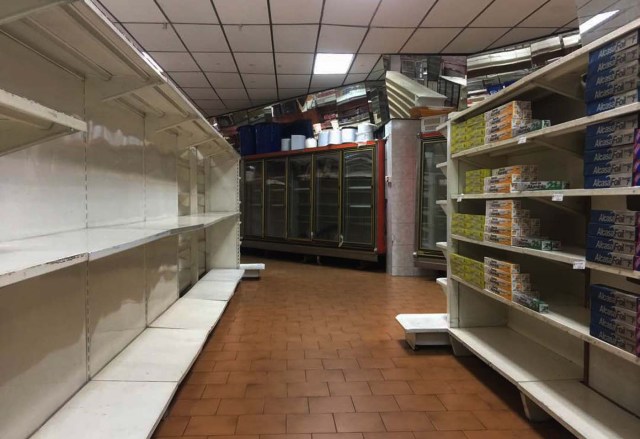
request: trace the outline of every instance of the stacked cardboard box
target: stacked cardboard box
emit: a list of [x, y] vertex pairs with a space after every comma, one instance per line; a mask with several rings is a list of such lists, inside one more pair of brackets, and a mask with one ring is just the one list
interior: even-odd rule
[[463, 122], [452, 125], [451, 130], [452, 141], [451, 144], [451, 149], [452, 153], [460, 152], [483, 144], [485, 133], [484, 115], [480, 114]]
[[483, 230], [485, 219], [485, 215], [475, 215], [455, 213], [452, 216], [452, 234], [464, 236], [471, 239], [482, 241], [483, 239]]
[[605, 285], [595, 284], [590, 286], [589, 290], [591, 305], [591, 311], [590, 334], [595, 337], [640, 357], [640, 296]]
[[638, 102], [640, 97], [640, 61], [639, 31], [637, 30], [589, 53], [589, 57], [585, 97], [587, 104], [587, 114], [591, 115], [606, 111], [622, 106]]
[[453, 253], [450, 256], [451, 270], [452, 274], [477, 287], [484, 288], [483, 262], [482, 262]]
[[491, 176], [491, 169], [478, 169], [465, 172], [465, 193], [470, 194], [478, 194], [483, 193], [483, 189], [485, 178]]
[[508, 193], [513, 192], [514, 186], [516, 183], [533, 181], [537, 179], [537, 165], [515, 165], [491, 170], [491, 176], [484, 179], [483, 189], [484, 193]]
[[584, 187], [590, 189], [597, 188], [626, 187], [640, 185], [640, 129], [640, 117], [636, 115], [621, 118], [598, 124], [587, 126], [584, 156]]
[[484, 143], [490, 143], [509, 139], [517, 136], [527, 131], [529, 126], [532, 122], [531, 102], [527, 101], [513, 101], [484, 113], [485, 125], [485, 134]]
[[589, 261], [631, 270], [640, 270], [640, 237], [638, 231], [640, 227], [640, 212], [630, 211], [592, 210], [588, 229], [586, 259]]
[[538, 312], [544, 312], [548, 311], [548, 307], [546, 303], [541, 300], [538, 293], [531, 290], [530, 274], [526, 273], [521, 273], [519, 265], [499, 260], [492, 258], [484, 257], [485, 289], [502, 297], [513, 301]]

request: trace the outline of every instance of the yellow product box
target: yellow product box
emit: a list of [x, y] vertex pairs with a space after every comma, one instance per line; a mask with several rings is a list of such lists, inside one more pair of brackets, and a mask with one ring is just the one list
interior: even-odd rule
[[512, 245], [512, 237], [510, 236], [499, 235], [497, 234], [484, 233], [484, 241], [487, 242], [491, 242], [496, 244], [507, 245], [509, 246]]
[[495, 108], [484, 113], [484, 117], [485, 121], [497, 117], [504, 115], [515, 115], [515, 116], [531, 114], [531, 101], [512, 101], [511, 102]]
[[465, 214], [457, 213], [453, 213], [451, 219], [452, 217], [451, 221], [452, 227], [457, 226], [464, 227], [466, 220]]
[[481, 229], [485, 222], [487, 218], [483, 215], [468, 215], [464, 218], [465, 222], [465, 228], [476, 229]]
[[491, 176], [492, 170], [490, 169], [476, 169], [474, 170], [466, 171], [465, 174], [465, 178], [467, 179], [476, 178], [483, 179], [487, 177]]
[[483, 241], [483, 232], [482, 228], [478, 229], [464, 229], [462, 235], [470, 239], [473, 239], [479, 241]]
[[476, 184], [473, 183], [465, 185], [465, 191], [463, 191], [467, 194], [482, 194], [484, 190], [484, 186], [480, 183], [481, 184]]
[[483, 192], [486, 193], [510, 193], [511, 191], [512, 185], [511, 183], [507, 183], [505, 184], [495, 184], [483, 185]]
[[520, 274], [520, 268], [519, 264], [515, 264], [508, 262], [488, 257], [484, 257], [484, 262], [485, 272], [490, 269], [493, 269], [511, 274]]

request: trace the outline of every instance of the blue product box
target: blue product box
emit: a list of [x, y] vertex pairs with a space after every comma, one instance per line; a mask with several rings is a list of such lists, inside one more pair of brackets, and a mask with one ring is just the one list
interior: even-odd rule
[[610, 320], [616, 320], [616, 312], [615, 305], [610, 304], [596, 300], [591, 302], [590, 312], [591, 316], [591, 321], [594, 322], [594, 318], [604, 318]]
[[640, 212], [628, 210], [591, 210], [590, 218], [590, 222], [594, 223], [609, 224], [614, 224], [630, 226], [640, 226]]
[[592, 284], [589, 288], [589, 294], [591, 301], [598, 301], [610, 304], [626, 309], [640, 313], [640, 295], [635, 294], [617, 289], [606, 285], [598, 284]]
[[[616, 174], [626, 174], [631, 175], [634, 170], [634, 163], [622, 160], [614, 161], [600, 163], [586, 163], [584, 166], [584, 176], [596, 176]], [[640, 166], [640, 160], [636, 165]]]
[[640, 76], [640, 63], [637, 59], [629, 63], [614, 66], [613, 68], [600, 72], [593, 73], [587, 77], [585, 88], [588, 89], [599, 86], [627, 77], [636, 76], [636, 77]]
[[623, 106], [639, 102], [640, 96], [640, 88], [633, 89], [634, 90], [597, 100], [592, 101], [587, 103], [587, 115], [592, 115], [597, 114]]
[[637, 32], [635, 37], [615, 47], [607, 46], [597, 51], [591, 51], [587, 70], [589, 75], [601, 73], [621, 65], [626, 64], [638, 59], [640, 55], [639, 47], [637, 41]]
[[618, 253], [630, 255], [640, 255], [640, 246], [637, 246], [634, 242], [614, 239], [600, 238], [592, 236], [587, 236], [587, 248], [601, 251]]
[[617, 130], [609, 134], [587, 138], [585, 141], [585, 149], [601, 149], [632, 144], [634, 143], [635, 137], [635, 127], [622, 130]]
[[586, 127], [586, 135], [587, 139], [595, 137], [605, 136], [620, 131], [638, 128], [640, 125], [640, 115], [636, 114], [637, 115], [628, 116], [621, 118], [615, 119], [597, 124], [593, 124]]
[[630, 187], [634, 185], [633, 177], [631, 173], [627, 173], [625, 174], [617, 174], [595, 175], [589, 175], [585, 177], [584, 187], [587, 189], [613, 188], [618, 187]]
[[605, 302], [597, 300], [592, 300], [590, 308], [591, 322], [598, 322], [600, 325], [614, 330], [616, 325], [621, 324], [628, 325], [634, 327], [640, 327], [638, 310], [631, 310], [624, 308]]
[[637, 234], [635, 226], [629, 226], [613, 224], [589, 223], [587, 231], [587, 235], [590, 236], [602, 238], [615, 239], [630, 241], [635, 242]]
[[589, 53], [589, 64], [606, 59], [616, 53], [629, 48], [639, 43], [639, 37], [640, 31], [635, 30], [597, 49], [593, 50]]
[[640, 356], [640, 346], [637, 339], [635, 340], [630, 340], [625, 337], [625, 331], [618, 331], [618, 327], [616, 325], [616, 330], [611, 330], [594, 323], [590, 323], [590, 335], [615, 346], [628, 352], [635, 354], [636, 356]]
[[628, 146], [609, 148], [598, 150], [584, 150], [584, 163], [602, 163], [614, 161], [626, 161], [633, 163], [634, 159], [640, 159], [640, 145], [636, 141], [636, 146], [638, 146], [638, 151], [634, 150], [634, 146]]
[[588, 87], [585, 91], [585, 100], [589, 102], [624, 93], [636, 89], [640, 86], [640, 79], [636, 76], [630, 76], [622, 78], [597, 86]]
[[587, 249], [586, 254], [586, 260], [592, 262], [610, 266], [614, 266], [623, 269], [637, 271], [639, 258], [632, 255], [626, 255], [617, 253], [594, 250], [595, 249]]

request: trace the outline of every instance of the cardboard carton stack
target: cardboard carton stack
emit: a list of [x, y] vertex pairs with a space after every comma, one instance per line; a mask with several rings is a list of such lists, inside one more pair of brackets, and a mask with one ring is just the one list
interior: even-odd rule
[[587, 246], [586, 257], [588, 261], [630, 270], [640, 270], [640, 237], [638, 231], [640, 227], [640, 212], [619, 210], [592, 210], [587, 232]]
[[540, 299], [539, 294], [531, 289], [531, 282], [529, 273], [521, 273], [519, 264], [515, 264], [499, 260], [492, 258], [484, 257], [485, 289], [486, 290], [538, 312], [544, 312], [548, 311], [548, 305]]
[[455, 213], [452, 216], [451, 234], [458, 235], [479, 241], [483, 241], [483, 231], [485, 220], [485, 215], [475, 215]]
[[590, 335], [640, 357], [640, 297], [636, 294], [601, 284], [590, 285], [589, 291], [591, 307]]

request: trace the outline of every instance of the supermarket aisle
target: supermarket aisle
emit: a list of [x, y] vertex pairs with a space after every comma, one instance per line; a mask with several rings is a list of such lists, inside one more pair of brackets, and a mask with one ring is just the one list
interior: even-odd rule
[[309, 439], [476, 439], [573, 437], [556, 423], [530, 424], [523, 417], [518, 394], [512, 386], [474, 357], [456, 359], [448, 349], [423, 349], [415, 353], [406, 347], [401, 330], [393, 319], [397, 313], [440, 312], [445, 308], [444, 297], [435, 283], [419, 278], [393, 278], [386, 274], [270, 260], [266, 260], [267, 268], [260, 281], [243, 281], [228, 308], [170, 407], [169, 414], [156, 431], [155, 438], [176, 437], [200, 438], [277, 439]]

